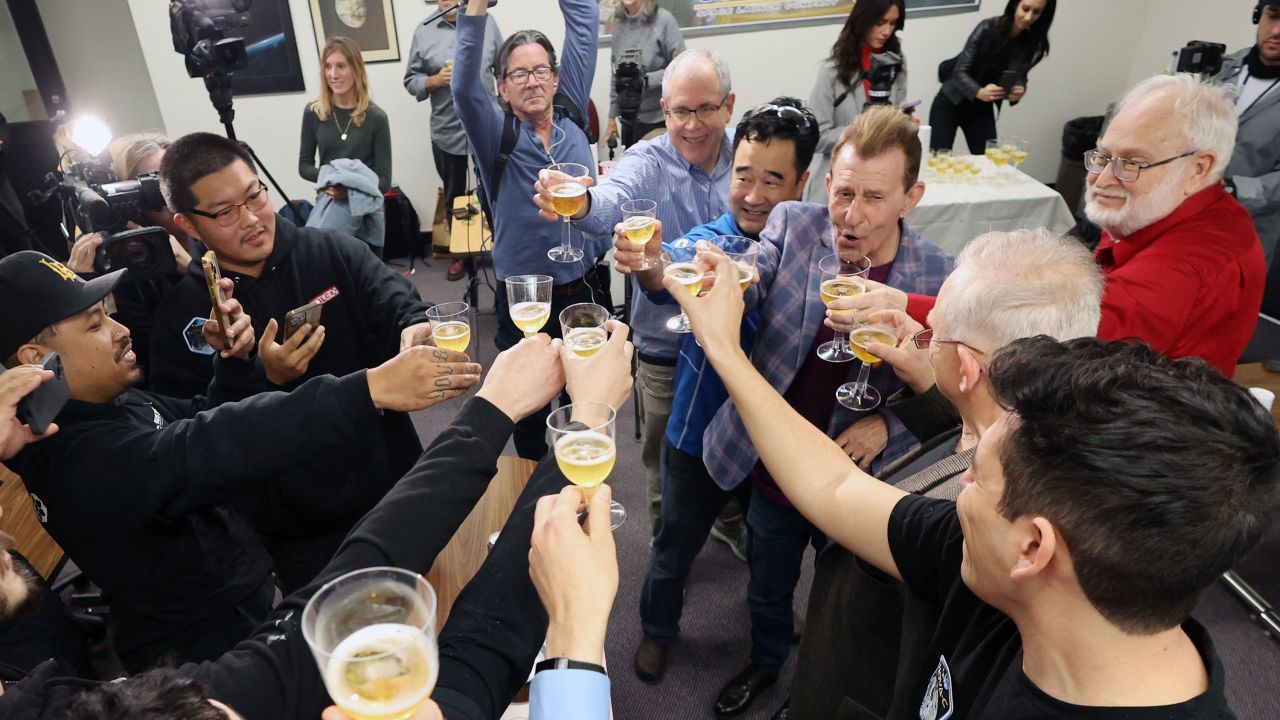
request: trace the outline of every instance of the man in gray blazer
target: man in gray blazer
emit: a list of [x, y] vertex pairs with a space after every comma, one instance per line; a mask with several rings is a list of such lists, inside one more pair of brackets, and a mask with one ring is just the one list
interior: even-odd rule
[[1280, 0], [1259, 0], [1253, 14], [1253, 21], [1258, 26], [1257, 41], [1254, 47], [1241, 50], [1225, 58], [1223, 68], [1215, 80], [1239, 88], [1236, 103], [1239, 120], [1237, 140], [1232, 159], [1225, 172], [1224, 185], [1250, 213], [1255, 223], [1269, 267], [1280, 235]]

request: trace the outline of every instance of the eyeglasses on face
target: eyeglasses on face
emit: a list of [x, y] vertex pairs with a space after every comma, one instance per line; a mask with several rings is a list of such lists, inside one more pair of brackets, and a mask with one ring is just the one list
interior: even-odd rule
[[508, 81], [516, 85], [524, 85], [529, 82], [530, 76], [540, 82], [544, 82], [550, 79], [553, 69], [549, 66], [538, 66], [530, 70], [524, 69], [518, 69], [507, 72], [505, 76]]
[[1084, 167], [1090, 174], [1101, 174], [1109, 163], [1112, 167], [1113, 173], [1117, 179], [1123, 182], [1133, 182], [1137, 180], [1143, 170], [1168, 164], [1180, 159], [1194, 155], [1199, 151], [1193, 150], [1159, 161], [1147, 163], [1121, 157], [1112, 157], [1097, 149], [1084, 152]]
[[933, 337], [934, 333], [933, 328], [926, 328], [913, 335], [912, 339], [916, 348], [921, 349], [928, 349], [931, 343], [947, 343], [964, 344], [962, 341], [937, 339]]
[[247, 196], [244, 202], [229, 205], [212, 213], [192, 208], [187, 209], [183, 212], [211, 219], [219, 226], [226, 227], [236, 224], [240, 220], [242, 208], [246, 208], [255, 213], [264, 209], [268, 203], [267, 186], [259, 180], [257, 191]]
[[810, 114], [800, 109], [790, 106], [781, 106], [773, 104], [763, 104], [753, 109], [747, 113], [746, 118], [767, 114], [773, 114], [784, 120], [791, 120], [797, 122], [801, 129], [810, 129], [815, 122]]
[[728, 97], [727, 93], [722, 99], [719, 104], [705, 104], [693, 109], [681, 107], [668, 108], [665, 112], [666, 115], [673, 118], [680, 123], [687, 123], [691, 116], [696, 116], [700, 122], [706, 122], [714, 117], [714, 115], [724, 107]]

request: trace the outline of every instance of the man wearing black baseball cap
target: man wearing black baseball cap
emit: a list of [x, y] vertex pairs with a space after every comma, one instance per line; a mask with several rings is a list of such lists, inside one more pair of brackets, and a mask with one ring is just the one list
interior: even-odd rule
[[[365, 444], [381, 430], [381, 411], [412, 411], [457, 396], [478, 381], [479, 368], [460, 353], [418, 346], [369, 371], [313, 379], [288, 394], [270, 393], [209, 409], [223, 399], [220, 385], [237, 386], [256, 366], [241, 359], [253, 346], [249, 322], [234, 299], [227, 301], [234, 327], [247, 329], [235, 337], [238, 357], [214, 358], [215, 374], [208, 398], [180, 400], [129, 388], [138, 376], [129, 330], [106, 314], [103, 301], [119, 280], [118, 272], [87, 282], [53, 258], [27, 250], [0, 260], [0, 356], [8, 365], [36, 363], [50, 351], [60, 353], [71, 397], [57, 419], [60, 431], [45, 441], [25, 446], [8, 464], [22, 477], [44, 527], [103, 593], [112, 606], [111, 626], [115, 648], [126, 669], [134, 673], [164, 659], [199, 661], [216, 657], [250, 634], [268, 614], [275, 591], [270, 560], [250, 526], [226, 504], [292, 467]], [[315, 476], [315, 491], [323, 496], [327, 477]]]

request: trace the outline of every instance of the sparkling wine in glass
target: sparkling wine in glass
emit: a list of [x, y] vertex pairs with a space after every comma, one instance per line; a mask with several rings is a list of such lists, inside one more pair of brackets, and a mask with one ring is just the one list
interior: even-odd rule
[[608, 339], [605, 325], [612, 315], [608, 309], [593, 303], [579, 303], [567, 307], [560, 313], [561, 335], [564, 345], [581, 357], [588, 357], [595, 354], [603, 348]]
[[429, 697], [437, 678], [439, 664], [436, 637], [436, 596], [430, 585], [419, 574], [391, 566], [359, 569], [328, 582], [309, 600], [302, 613], [302, 633], [320, 669], [321, 677], [334, 703], [356, 720], [406, 720]]
[[[871, 267], [871, 261], [863, 255], [846, 250], [820, 258], [819, 265], [822, 275], [820, 290], [820, 296], [825, 306], [829, 306], [837, 299], [859, 295], [865, 292], [866, 279]], [[844, 333], [836, 331], [833, 339], [819, 346], [817, 352], [819, 357], [829, 362], [851, 362], [855, 357], [849, 346], [848, 340]]]
[[870, 352], [868, 346], [874, 343], [881, 343], [892, 346], [896, 344], [896, 329], [890, 324], [873, 322], [864, 324], [850, 332], [850, 343], [852, 351], [862, 363], [856, 381], [843, 384], [837, 388], [836, 399], [844, 407], [857, 411], [868, 411], [879, 406], [882, 399], [879, 392], [868, 384], [870, 369], [880, 364], [881, 359]]
[[[697, 250], [694, 246], [672, 248], [669, 252], [663, 254], [664, 275], [673, 278], [687, 291], [696, 297], [700, 293], [706, 272], [702, 265], [696, 261]], [[686, 313], [682, 310], [680, 314], [669, 319], [665, 326], [667, 330], [679, 333], [692, 333], [691, 323]]]
[[733, 235], [720, 235], [712, 238], [711, 242], [721, 249], [735, 265], [737, 270], [737, 279], [743, 292], [749, 288], [757, 271], [756, 263], [759, 247], [757, 242], [746, 237]]
[[[623, 217], [623, 229], [628, 240], [634, 249], [643, 253], [645, 247], [652, 238], [656, 227], [656, 201], [645, 199], [637, 199], [624, 202], [620, 207]], [[654, 266], [645, 255], [636, 270], [645, 270]]]
[[584, 255], [583, 250], [572, 247], [570, 237], [570, 219], [585, 207], [587, 200], [587, 188], [579, 180], [589, 177], [589, 170], [586, 166], [575, 163], [558, 163], [550, 165], [548, 169], [551, 173], [551, 190], [553, 210], [562, 218], [564, 226], [562, 244], [548, 251], [548, 257], [555, 262], [576, 262], [582, 259]]
[[525, 337], [531, 337], [539, 332], [549, 320], [552, 294], [552, 277], [543, 275], [521, 275], [509, 277], [505, 281], [510, 317], [515, 325], [524, 333]]
[[[615, 430], [616, 411], [607, 404], [595, 402], [581, 402], [559, 407], [548, 416], [547, 422], [558, 467], [569, 481], [581, 488], [588, 504], [599, 486], [603, 483], [613, 469], [616, 459]], [[616, 530], [626, 519], [625, 507], [613, 500], [610, 507], [610, 526]]]
[[431, 333], [436, 346], [464, 353], [471, 342], [471, 330], [469, 319], [470, 304], [463, 302], [449, 302], [438, 304], [428, 309], [426, 314], [431, 324]]

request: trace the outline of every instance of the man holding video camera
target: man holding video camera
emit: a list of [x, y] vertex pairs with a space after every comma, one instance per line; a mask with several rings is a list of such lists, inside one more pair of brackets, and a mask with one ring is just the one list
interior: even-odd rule
[[1253, 22], [1258, 26], [1256, 45], [1224, 58], [1223, 69], [1214, 79], [1239, 89], [1235, 104], [1239, 123], [1234, 154], [1223, 178], [1224, 186], [1249, 212], [1253, 218], [1269, 268], [1280, 234], [1280, 86], [1280, 6], [1280, 0], [1259, 0], [1253, 12]]
[[[430, 344], [430, 327], [425, 316], [426, 306], [409, 280], [389, 269], [360, 241], [332, 230], [297, 227], [275, 215], [266, 185], [260, 181], [251, 158], [239, 144], [217, 135], [196, 132], [176, 140], [166, 151], [161, 167], [161, 186], [178, 227], [210, 248], [253, 322], [264, 377], [256, 375], [236, 389], [245, 395], [275, 389], [292, 390], [311, 378], [326, 375], [340, 376], [379, 365], [409, 345]], [[413, 463], [423, 449], [409, 416], [391, 411], [380, 418], [381, 431], [370, 433], [366, 447], [320, 464], [303, 463], [280, 475], [252, 505], [242, 506], [270, 549], [284, 588], [297, 589], [323, 567], [354, 522], [375, 503]], [[170, 372], [165, 360], [191, 353], [192, 326], [210, 313], [210, 295], [202, 269], [194, 262], [156, 318], [152, 335], [153, 377]], [[319, 324], [306, 323], [285, 339], [280, 331], [287, 313], [315, 302], [322, 306]], [[312, 490], [313, 474], [349, 479], [321, 498]]]
[[[48, 439], [21, 449], [8, 463], [23, 479], [43, 526], [100, 588], [112, 606], [111, 623], [115, 648], [127, 670], [138, 671], [166, 658], [197, 660], [213, 658], [250, 634], [270, 610], [275, 591], [270, 561], [245, 519], [225, 503], [311, 461], [341, 469], [341, 455], [363, 453], [379, 431], [384, 411], [414, 411], [460, 395], [478, 381], [479, 366], [468, 363], [464, 355], [435, 348], [414, 348], [365, 373], [314, 379], [289, 394], [269, 393], [213, 409], [254, 365], [242, 361], [254, 348], [252, 324], [234, 298], [223, 304], [234, 342], [227, 350], [233, 357], [215, 360], [216, 377], [208, 399], [181, 400], [129, 389], [139, 376], [129, 330], [106, 315], [103, 300], [118, 286], [123, 270], [86, 282], [56, 259], [28, 250], [0, 260], [0, 305], [8, 310], [0, 324], [0, 356], [8, 367], [37, 364], [54, 351], [62, 363], [70, 400], [56, 416], [60, 429]], [[310, 491], [327, 499], [336, 495], [347, 476], [330, 472], [310, 476]]]

